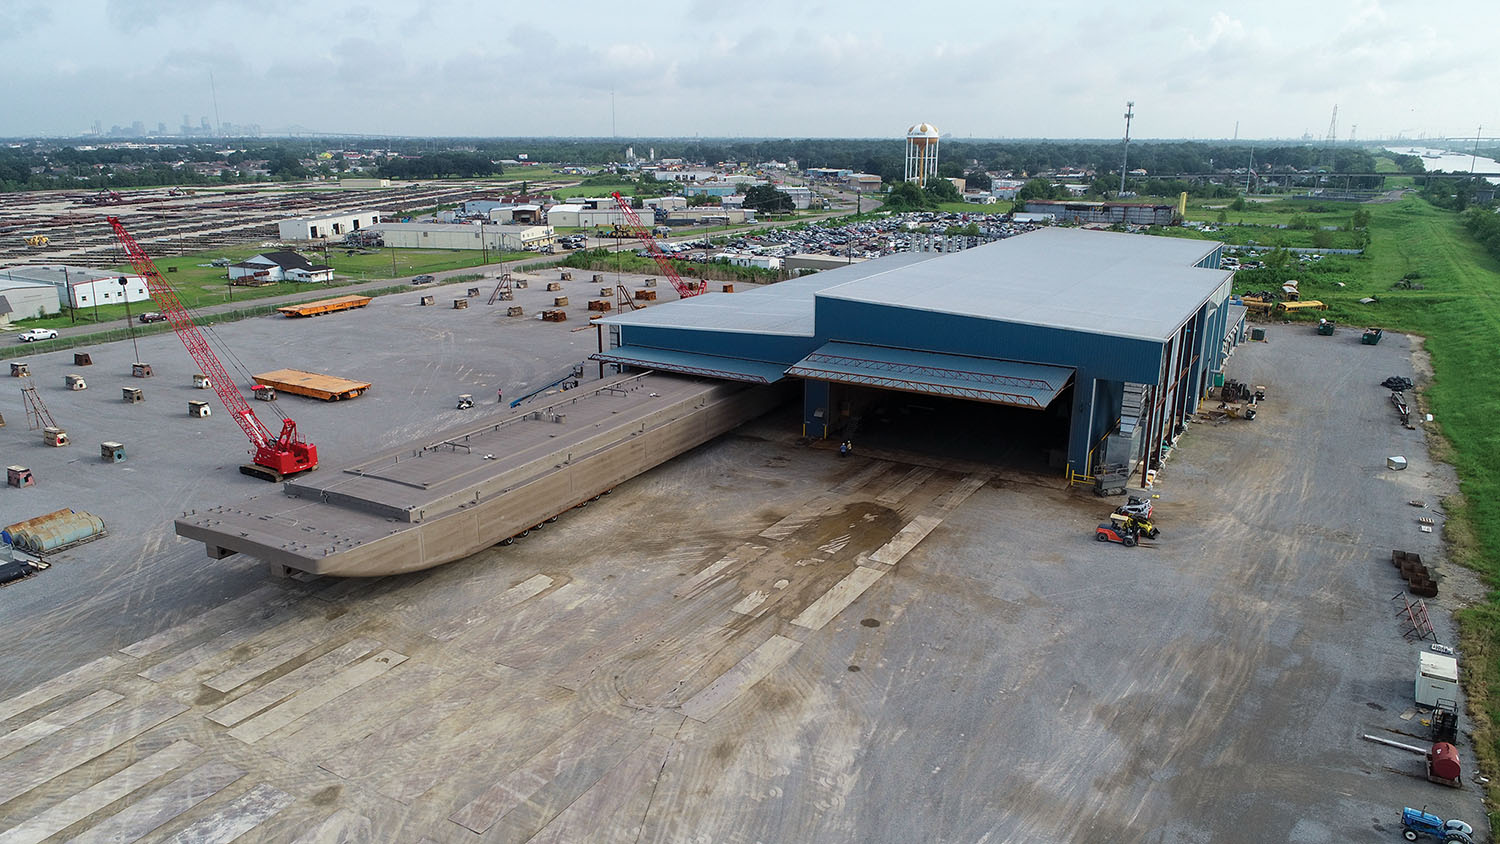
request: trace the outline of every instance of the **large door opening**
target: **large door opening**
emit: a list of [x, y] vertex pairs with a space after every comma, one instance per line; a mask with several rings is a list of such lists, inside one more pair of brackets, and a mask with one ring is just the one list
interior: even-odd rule
[[1025, 471], [1055, 474], [1065, 467], [1074, 387], [1070, 383], [1044, 411], [971, 400], [866, 387], [835, 385], [832, 396], [839, 428], [829, 435], [837, 440], [850, 439], [856, 450], [915, 452], [933, 457], [973, 461]]

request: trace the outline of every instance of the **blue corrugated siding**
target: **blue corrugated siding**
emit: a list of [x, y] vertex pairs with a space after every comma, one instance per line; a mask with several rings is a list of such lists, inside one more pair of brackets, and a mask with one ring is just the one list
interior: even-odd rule
[[625, 325], [621, 327], [621, 343], [626, 344], [778, 363], [788, 367], [822, 344], [811, 337], [797, 336], [750, 334], [735, 332]]
[[986, 319], [820, 297], [817, 304], [817, 344], [837, 340], [1073, 367], [1093, 378], [1150, 383], [1157, 381], [1163, 344], [1150, 341], [999, 322]]

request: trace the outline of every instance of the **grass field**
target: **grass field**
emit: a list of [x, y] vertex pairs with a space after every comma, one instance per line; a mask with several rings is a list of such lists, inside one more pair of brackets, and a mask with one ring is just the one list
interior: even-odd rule
[[999, 201], [992, 205], [982, 205], [965, 202], [947, 202], [938, 204], [936, 210], [948, 213], [991, 215], [1002, 215], [1010, 211], [1012, 203], [1004, 201]]
[[559, 189], [551, 192], [553, 196], [561, 200], [576, 197], [586, 197], [593, 198], [610, 196], [614, 192], [619, 192], [625, 195], [634, 195], [635, 184], [617, 183], [615, 184], [579, 186]]
[[[1500, 393], [1500, 263], [1485, 253], [1463, 228], [1458, 214], [1434, 207], [1413, 195], [1398, 202], [1363, 205], [1371, 214], [1372, 241], [1363, 257], [1329, 256], [1314, 264], [1296, 264], [1268, 278], [1266, 271], [1239, 273], [1236, 289], [1263, 289], [1283, 277], [1300, 278], [1304, 298], [1317, 298], [1331, 305], [1326, 315], [1353, 328], [1375, 325], [1423, 336], [1435, 372], [1431, 382], [1418, 385], [1442, 436], [1438, 454], [1457, 468], [1463, 500], [1445, 502], [1449, 518], [1444, 534], [1454, 560], [1479, 572], [1491, 590], [1500, 585], [1500, 426], [1495, 423], [1496, 398]], [[1500, 630], [1500, 592], [1492, 591], [1485, 602], [1460, 613], [1463, 661], [1476, 749], [1489, 776], [1500, 770]], [[1404, 277], [1422, 285], [1422, 290], [1397, 289]], [[1373, 297], [1379, 301], [1363, 306], [1358, 299]], [[1271, 209], [1257, 209], [1258, 216], [1270, 215]], [[1292, 209], [1281, 208], [1284, 222]]]

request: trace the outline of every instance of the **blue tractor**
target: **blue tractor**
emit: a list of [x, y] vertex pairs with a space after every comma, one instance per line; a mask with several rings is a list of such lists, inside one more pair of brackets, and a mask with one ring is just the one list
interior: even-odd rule
[[1446, 821], [1426, 811], [1405, 807], [1402, 814], [1402, 836], [1409, 841], [1417, 841], [1421, 835], [1426, 835], [1443, 842], [1458, 842], [1458, 844], [1473, 844], [1473, 829], [1465, 822], [1452, 819]]

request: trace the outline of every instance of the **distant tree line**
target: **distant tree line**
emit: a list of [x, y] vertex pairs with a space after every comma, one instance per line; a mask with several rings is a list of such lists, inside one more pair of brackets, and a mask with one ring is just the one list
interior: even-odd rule
[[445, 152], [423, 154], [417, 157], [389, 157], [380, 163], [377, 170], [380, 176], [398, 179], [431, 179], [452, 177], [469, 178], [503, 174], [503, 168], [488, 155], [476, 152]]
[[[903, 142], [899, 137], [863, 139], [479, 139], [368, 139], [347, 141], [354, 148], [378, 147], [392, 155], [376, 163], [380, 175], [396, 178], [470, 177], [501, 174], [500, 160], [515, 158], [596, 166], [623, 161], [627, 146], [640, 155], [652, 149], [658, 158], [676, 158], [713, 163], [795, 159], [801, 167], [833, 167], [877, 174], [890, 184], [903, 177]], [[231, 172], [221, 177], [206, 177], [187, 168], [173, 169], [175, 163], [219, 161], [226, 144], [239, 149], [225, 158], [232, 166], [246, 160], [267, 161], [270, 179], [299, 179], [311, 174], [299, 161], [311, 160], [330, 147], [329, 140], [300, 139], [187, 141], [167, 147], [77, 149], [78, 143], [46, 141], [0, 150], [0, 190], [187, 184], [265, 180], [265, 176]], [[1253, 156], [1255, 167], [1341, 173], [1374, 172], [1375, 152], [1343, 143], [1330, 150], [1323, 145], [1250, 142], [1141, 141], [1130, 144], [1129, 167], [1146, 169], [1149, 179], [1248, 167]], [[937, 176], [964, 178], [972, 187], [987, 188], [988, 171], [1030, 175], [1078, 166], [1097, 173], [1096, 193], [1117, 185], [1123, 150], [1121, 141], [1057, 140], [943, 140]], [[312, 172], [328, 175], [348, 169], [340, 153], [313, 166]], [[1421, 173], [1421, 159], [1397, 154], [1397, 165], [1404, 172]], [[1139, 193], [1158, 193], [1167, 186], [1142, 184]], [[1378, 187], [1378, 176], [1371, 185], [1349, 183], [1350, 187]]]
[[1464, 224], [1468, 231], [1485, 249], [1494, 258], [1500, 261], [1500, 215], [1486, 209], [1472, 208], [1467, 211], [1464, 216]]

